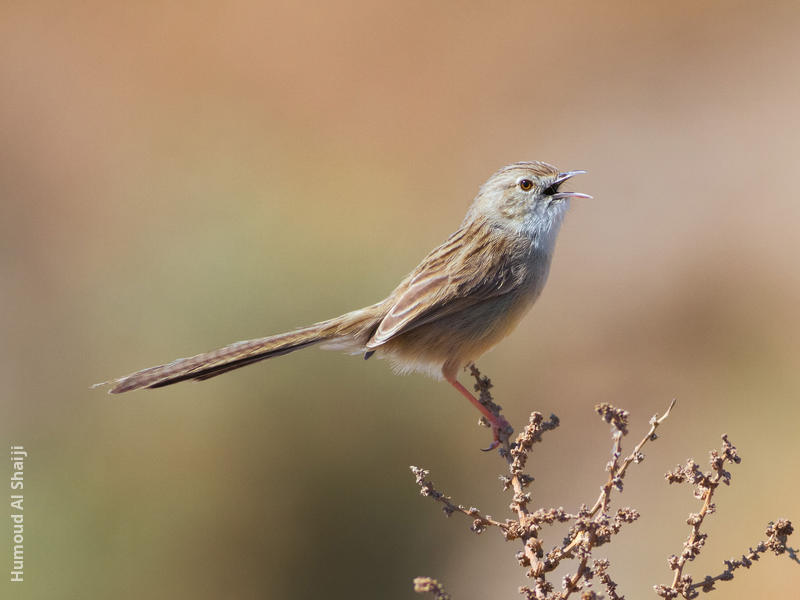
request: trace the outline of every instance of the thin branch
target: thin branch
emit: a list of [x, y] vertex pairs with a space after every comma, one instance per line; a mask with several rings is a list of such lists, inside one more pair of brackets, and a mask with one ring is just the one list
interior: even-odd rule
[[[650, 420], [650, 429], [629, 455], [618, 465], [618, 459], [621, 452], [621, 437], [627, 433], [624, 428], [616, 428], [614, 435], [614, 448], [612, 452], [612, 460], [610, 464], [608, 480], [604, 486], [595, 504], [589, 512], [593, 516], [602, 508], [605, 513], [610, 500], [611, 493], [614, 487], [622, 490], [622, 481], [629, 465], [633, 462], [639, 463], [643, 460], [642, 449], [648, 441], [653, 441], [658, 438], [655, 433], [657, 429], [669, 416], [676, 403], [674, 398], [662, 416], [654, 415]], [[597, 409], [602, 415], [601, 411], [606, 405], [599, 405]]]
[[418, 593], [430, 593], [434, 595], [435, 600], [451, 600], [451, 596], [445, 591], [441, 583], [435, 579], [427, 577], [418, 577], [413, 580], [414, 586], [414, 591]]
[[757, 544], [755, 549], [751, 547], [747, 554], [743, 554], [739, 560], [733, 559], [724, 561], [725, 569], [716, 576], [707, 576], [701, 581], [687, 586], [687, 592], [690, 593], [698, 588], [707, 593], [715, 589], [714, 584], [718, 581], [727, 581], [734, 578], [734, 571], [742, 567], [749, 569], [753, 562], [758, 561], [764, 553], [770, 551], [777, 556], [786, 553], [796, 561], [796, 556], [792, 557], [793, 550], [786, 546], [787, 537], [793, 533], [793, 527], [790, 521], [781, 519], [777, 523], [769, 522], [765, 532], [768, 541], [762, 541]]
[[[628, 412], [606, 403], [594, 407], [602, 418], [613, 427], [611, 457], [605, 466], [608, 475], [594, 504], [590, 507], [583, 504], [577, 512], [568, 512], [561, 507], [531, 509], [532, 498], [528, 489], [534, 478], [524, 471], [534, 443], [541, 441], [543, 432], [558, 428], [559, 420], [554, 414], [547, 420], [538, 412], [531, 413], [527, 427], [511, 442], [511, 429], [499, 432], [501, 454], [509, 473], [500, 477], [504, 490], [513, 493], [509, 507], [515, 518], [501, 522], [473, 507], [468, 508], [457, 503], [434, 487], [427, 470], [411, 467], [421, 494], [440, 503], [446, 516], [459, 512], [472, 519], [471, 529], [477, 534], [495, 526], [507, 541], [520, 540], [523, 547], [515, 554], [520, 566], [527, 568], [527, 576], [532, 579], [531, 586], [520, 587], [520, 593], [529, 600], [568, 600], [578, 593], [582, 600], [598, 600], [601, 596], [591, 588], [594, 582], [601, 584], [607, 600], [625, 600], [616, 590], [617, 586], [608, 573], [609, 560], [593, 558], [594, 550], [610, 541], [623, 527], [639, 519], [639, 513], [631, 508], [612, 509], [613, 490], [623, 492], [623, 481], [629, 466], [644, 459], [642, 451], [647, 443], [657, 439], [656, 430], [670, 415], [675, 405], [674, 399], [661, 416], [655, 415], [649, 420], [650, 429], [629, 454], [623, 456], [622, 439], [628, 432]], [[734, 571], [742, 567], [748, 568], [767, 551], [785, 555], [800, 564], [797, 552], [785, 544], [793, 526], [786, 519], [769, 524], [766, 539], [737, 560], [724, 561], [725, 570], [695, 583], [686, 572], [686, 564], [699, 554], [708, 536], [700, 530], [705, 518], [715, 510], [713, 499], [720, 484], [729, 484], [731, 476], [725, 465], [740, 462], [736, 449], [724, 435], [722, 450], [711, 452], [709, 473], [703, 473], [693, 459], [665, 475], [670, 483], [687, 482], [693, 486], [696, 498], [702, 502], [699, 512], [690, 515], [687, 521], [691, 529], [680, 556], [671, 556], [668, 563], [674, 572], [671, 586], [655, 586], [656, 593], [663, 598], [695, 598], [702, 591], [712, 591], [716, 582], [732, 579]], [[501, 408], [494, 403], [491, 393], [492, 382], [473, 366], [470, 370], [482, 405], [499, 418]], [[544, 526], [556, 523], [570, 523], [571, 527], [563, 541], [545, 554], [539, 535]], [[414, 590], [434, 594], [436, 600], [450, 600], [437, 580], [417, 577]], [[576, 570], [562, 578], [561, 590], [556, 591], [546, 577], [566, 560], [576, 560]]]
[[452, 502], [451, 498], [435, 489], [432, 482], [428, 479], [429, 471], [415, 466], [409, 466], [415, 477], [416, 482], [420, 489], [421, 496], [429, 497], [444, 505], [443, 510], [448, 517], [457, 511], [474, 519], [470, 530], [476, 533], [482, 533], [488, 526], [494, 526], [499, 528], [505, 532], [508, 528], [508, 524], [497, 521], [488, 516], [482, 515], [478, 509], [473, 507], [467, 508], [462, 505], [458, 505]]
[[594, 506], [589, 510], [584, 518], [576, 521], [576, 531], [571, 538], [554, 557], [553, 564], [546, 570], [553, 570], [564, 557], [571, 557], [578, 548], [584, 547], [585, 554], [574, 576], [565, 578], [565, 591], [561, 598], [567, 599], [572, 592], [579, 590], [578, 583], [589, 574], [586, 560], [591, 549], [609, 541], [612, 534], [617, 532], [623, 522], [631, 522], [638, 517], [638, 513], [619, 511], [609, 534], [607, 514], [613, 489], [622, 490], [624, 476], [629, 465], [634, 462], [639, 463], [643, 458], [642, 449], [647, 442], [657, 439], [655, 432], [659, 425], [667, 419], [676, 403], [674, 398], [662, 416], [654, 415], [650, 420], [650, 429], [629, 455], [620, 462], [622, 451], [622, 437], [627, 434], [628, 412], [606, 403], [597, 405], [596, 410], [604, 420], [612, 425], [613, 433], [612, 459], [607, 465], [608, 477]]

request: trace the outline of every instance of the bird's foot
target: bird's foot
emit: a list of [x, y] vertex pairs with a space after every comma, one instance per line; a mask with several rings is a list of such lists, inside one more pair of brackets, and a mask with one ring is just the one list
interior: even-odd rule
[[493, 441], [488, 448], [483, 449], [481, 450], [487, 452], [493, 450], [502, 444], [507, 445], [509, 438], [513, 432], [513, 429], [508, 421], [501, 415], [492, 415], [492, 418], [485, 418], [488, 422], [487, 424], [491, 427], [493, 435]]

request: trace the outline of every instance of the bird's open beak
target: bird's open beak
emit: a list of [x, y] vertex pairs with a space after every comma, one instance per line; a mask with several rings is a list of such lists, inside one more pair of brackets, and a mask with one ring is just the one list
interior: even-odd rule
[[[585, 174], [586, 170], [575, 170], [561, 173], [552, 185], [557, 189], [562, 184], [576, 175]], [[593, 199], [593, 197], [586, 194], [575, 192], [558, 192], [551, 195], [550, 198], [556, 200], [574, 198]]]

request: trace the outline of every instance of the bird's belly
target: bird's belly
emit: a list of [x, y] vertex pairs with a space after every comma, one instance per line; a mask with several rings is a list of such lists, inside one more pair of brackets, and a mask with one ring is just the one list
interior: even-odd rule
[[474, 361], [511, 332], [533, 303], [537, 294], [528, 292], [514, 292], [492, 298], [432, 322], [421, 325], [388, 341], [377, 349], [380, 354], [389, 358], [396, 371], [403, 373], [415, 371], [426, 373], [436, 378], [441, 378], [443, 369], [455, 374], [460, 368]]

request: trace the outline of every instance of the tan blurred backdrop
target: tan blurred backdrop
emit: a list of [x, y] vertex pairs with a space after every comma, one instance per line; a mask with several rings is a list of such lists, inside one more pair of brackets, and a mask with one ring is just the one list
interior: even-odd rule
[[[496, 383], [496, 396], [518, 428], [532, 409], [560, 415], [563, 425], [531, 459], [536, 503], [573, 509], [596, 498], [610, 446], [608, 432], [591, 409], [606, 400], [631, 409], [634, 435], [675, 396], [679, 405], [643, 464], [630, 471], [622, 501], [644, 513], [603, 555], [611, 557], [623, 593], [640, 599], [671, 579], [665, 557], [680, 550], [693, 501], [687, 489], [666, 486], [662, 473], [691, 455], [702, 461], [726, 431], [744, 456], [708, 525], [710, 543], [689, 571], [699, 577], [759, 540], [769, 518], [800, 518], [797, 472], [800, 375], [798, 157], [800, 153], [800, 5], [795, 2], [630, 2], [378, 3], [356, 0], [340, 3], [5, 3], [0, 9], [0, 275], [0, 384], [2, 440], [27, 448], [25, 584], [4, 584], [14, 598], [410, 598], [413, 575], [442, 578], [456, 598], [514, 598], [526, 582], [509, 546], [490, 534], [478, 538], [418, 494], [407, 466], [423, 464], [456, 500], [504, 517], [509, 498], [498, 491], [499, 459], [479, 452], [489, 434], [475, 426], [477, 414], [450, 387], [419, 376], [395, 377], [386, 364], [320, 351], [301, 352], [209, 381], [112, 398], [89, 384], [163, 361], [319, 320], [380, 299], [428, 250], [456, 228], [478, 186], [498, 167], [517, 160], [545, 160], [565, 169], [589, 170], [571, 187], [596, 197], [575, 203], [562, 231], [548, 288], [520, 329], [478, 364]], [[771, 556], [715, 593], [724, 598], [791, 597], [800, 583], [799, 565]]]

